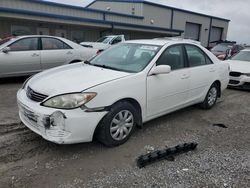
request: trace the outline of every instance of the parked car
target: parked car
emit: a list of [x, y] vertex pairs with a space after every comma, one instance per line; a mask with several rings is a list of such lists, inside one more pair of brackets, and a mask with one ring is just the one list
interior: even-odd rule
[[5, 37], [0, 38], [0, 46], [9, 41], [10, 41], [10, 40], [15, 38], [15, 36], [9, 35], [7, 36], [3, 36]]
[[247, 49], [243, 50], [234, 56], [229, 60], [227, 61], [230, 65], [231, 70], [230, 73], [230, 78], [229, 87], [235, 87], [239, 88], [250, 89], [250, 49]]
[[22, 36], [12, 39], [0, 46], [0, 77], [7, 77], [29, 75], [51, 68], [58, 66], [77, 62], [86, 60], [95, 55], [97, 51], [95, 49], [85, 48], [75, 43], [63, 38], [57, 37], [38, 35], [32, 35], [30, 36]]
[[38, 134], [47, 140], [61, 144], [67, 144], [91, 141], [95, 137], [107, 146], [116, 146], [124, 143], [128, 140], [136, 125], [142, 126], [143, 123], [163, 115], [191, 105], [200, 103], [203, 108], [208, 109], [212, 108], [216, 103], [217, 98], [221, 96], [222, 91], [227, 87], [229, 79], [229, 65], [225, 62], [221, 62], [205, 48], [200, 45], [184, 40], [138, 40], [121, 43], [108, 49], [88, 62], [58, 67], [38, 74], [26, 81], [17, 94], [20, 118], [25, 125]]
[[125, 39], [124, 35], [108, 35], [110, 36], [106, 36], [102, 37], [95, 42], [84, 42], [80, 43], [81, 45], [85, 47], [97, 49], [99, 53], [105, 50], [111, 46], [118, 43], [126, 41], [125, 40]]
[[226, 43], [221, 43], [217, 45], [212, 48], [211, 51], [217, 58], [221, 60], [225, 60], [230, 57], [234, 55], [243, 49], [244, 49], [244, 47], [240, 45], [236, 44]]

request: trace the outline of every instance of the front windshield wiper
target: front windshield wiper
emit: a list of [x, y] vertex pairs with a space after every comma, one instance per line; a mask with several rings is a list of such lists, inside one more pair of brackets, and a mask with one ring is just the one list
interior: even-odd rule
[[91, 65], [90, 61], [86, 60], [85, 59], [84, 63], [90, 65]]

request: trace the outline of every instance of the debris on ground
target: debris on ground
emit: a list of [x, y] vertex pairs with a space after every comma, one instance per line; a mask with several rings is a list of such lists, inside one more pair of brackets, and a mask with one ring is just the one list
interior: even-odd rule
[[137, 166], [140, 168], [145, 167], [145, 166], [157, 161], [165, 159], [169, 160], [170, 159], [174, 160], [174, 156], [187, 152], [194, 150], [195, 150], [198, 144], [196, 143], [184, 143], [186, 144], [181, 144], [171, 148], [167, 148], [162, 150], [157, 150], [147, 154], [143, 155], [140, 156], [137, 160]]

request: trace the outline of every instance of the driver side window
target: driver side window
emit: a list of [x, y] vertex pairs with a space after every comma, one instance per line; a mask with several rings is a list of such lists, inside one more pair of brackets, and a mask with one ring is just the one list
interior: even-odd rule
[[169, 65], [171, 68], [171, 70], [175, 70], [184, 68], [185, 66], [183, 54], [183, 49], [181, 45], [176, 45], [171, 47], [170, 47], [165, 50], [162, 54], [158, 60], [156, 64], [157, 66], [160, 65]]
[[26, 39], [21, 39], [15, 42], [8, 46], [10, 49], [10, 51], [29, 51], [38, 50], [38, 38], [24, 38]]

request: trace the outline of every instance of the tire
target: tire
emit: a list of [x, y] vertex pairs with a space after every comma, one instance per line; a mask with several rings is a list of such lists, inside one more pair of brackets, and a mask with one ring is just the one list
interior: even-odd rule
[[113, 147], [118, 146], [124, 143], [128, 140], [132, 133], [135, 127], [136, 121], [135, 121], [137, 113], [137, 111], [132, 104], [129, 103], [124, 101], [125, 102], [119, 102], [112, 107], [110, 111], [102, 120], [98, 126], [96, 136], [98, 141], [109, 147]]
[[207, 94], [205, 100], [201, 103], [200, 107], [201, 105], [201, 108], [206, 109], [210, 109], [216, 104], [219, 94], [219, 86], [217, 84], [213, 84], [210, 88]]

